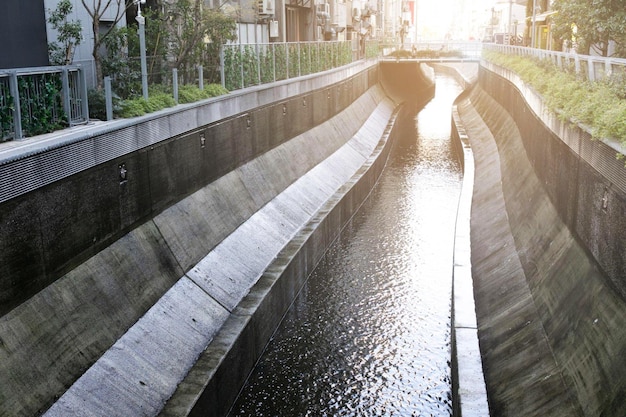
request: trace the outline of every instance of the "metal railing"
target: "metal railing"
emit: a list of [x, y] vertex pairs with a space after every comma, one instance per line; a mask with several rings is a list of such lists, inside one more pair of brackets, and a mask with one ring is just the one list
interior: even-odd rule
[[89, 118], [88, 113], [87, 91], [84, 74], [79, 66], [43, 67], [25, 68], [10, 70], [0, 70], [0, 141], [23, 138], [49, 132], [57, 129], [87, 122]]
[[239, 89], [316, 73], [345, 65], [365, 57], [375, 57], [378, 53], [377, 47], [370, 42], [362, 47], [356, 39], [349, 41], [299, 42], [281, 43], [243, 44], [226, 45], [222, 47], [220, 59], [221, 77], [222, 85], [230, 91]]
[[427, 62], [462, 62], [466, 61], [475, 62], [479, 61], [482, 53], [483, 44], [477, 41], [467, 42], [440, 40], [442, 41], [428, 41], [413, 43], [406, 43], [401, 47], [398, 45], [384, 45], [380, 48], [393, 53], [384, 53], [389, 56], [384, 59], [415, 59]]
[[541, 49], [509, 45], [487, 44], [484, 49], [495, 51], [506, 54], [552, 61], [554, 65], [562, 70], [571, 72], [576, 74], [586, 81], [598, 81], [612, 77], [626, 77], [626, 59], [584, 55], [580, 55], [572, 52], [563, 52]]
[[[89, 69], [81, 65], [0, 70], [0, 142], [37, 135], [87, 122], [89, 118], [87, 91], [88, 85], [94, 84], [94, 80], [87, 82]], [[381, 57], [384, 52], [377, 40], [361, 41], [355, 39], [348, 41], [331, 41], [225, 45], [220, 54], [220, 76], [222, 85], [230, 91], [316, 73], [343, 66], [359, 60]], [[172, 87], [175, 99], [180, 73], [174, 69], [169, 72], [162, 70], [155, 79]], [[106, 120], [112, 119], [112, 89], [107, 87], [106, 102]], [[202, 67], [192, 67], [198, 70], [197, 78], [186, 73], [184, 77], [193, 79], [202, 90], [204, 81]], [[107, 85], [111, 79], [105, 79]]]

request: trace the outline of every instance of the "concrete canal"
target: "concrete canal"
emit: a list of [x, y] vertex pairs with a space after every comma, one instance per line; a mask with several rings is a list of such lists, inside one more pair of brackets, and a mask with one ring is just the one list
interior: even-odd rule
[[461, 171], [450, 142], [450, 110], [454, 99], [460, 92], [460, 87], [451, 77], [437, 76], [435, 97], [417, 114], [404, 114], [398, 121], [400, 128], [386, 168], [371, 194], [315, 269], [274, 335], [231, 411], [230, 416], [289, 416], [450, 415], [452, 411], [450, 355], [450, 313], [452, 262], [456, 211], [461, 179]]

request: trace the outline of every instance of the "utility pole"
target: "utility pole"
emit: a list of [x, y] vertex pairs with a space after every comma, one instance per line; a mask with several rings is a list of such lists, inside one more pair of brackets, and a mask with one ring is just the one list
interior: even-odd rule
[[512, 12], [513, 0], [509, 0], [509, 6], [508, 21], [508, 25], [507, 30], [509, 41], [508, 43], [511, 44], [512, 32], [511, 27], [512, 29]]
[[536, 0], [533, 0], [533, 5], [532, 20], [532, 24], [531, 43], [531, 48], [534, 48], [535, 46], [535, 29], [536, 9]]
[[145, 33], [145, 17], [141, 15], [141, 11], [140, 4], [145, 4], [146, 0], [134, 0], [137, 7], [137, 13], [136, 20], [139, 25], [140, 57], [141, 65], [142, 86], [143, 98], [148, 101], [148, 88], [146, 56]]

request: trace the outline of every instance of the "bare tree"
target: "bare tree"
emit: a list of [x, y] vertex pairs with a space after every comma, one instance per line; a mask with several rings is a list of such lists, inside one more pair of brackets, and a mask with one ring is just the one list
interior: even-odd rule
[[199, 62], [203, 46], [203, 40], [207, 30], [206, 23], [203, 19], [202, 0], [178, 0], [170, 4], [168, 11], [168, 15], [170, 42], [170, 50], [173, 60], [173, 66], [183, 72], [183, 78], [187, 77], [189, 67], [195, 63]]
[[[124, 16], [127, 9], [133, 5], [132, 1], [127, 4], [125, 0], [81, 0], [84, 7], [91, 18], [92, 22], [93, 42], [93, 47], [92, 54], [95, 62], [97, 89], [102, 89], [103, 85], [102, 62], [101, 64], [100, 49], [104, 39], [110, 34], [112, 30]], [[111, 9], [110, 13], [114, 15], [113, 19], [108, 21], [112, 23], [105, 33], [100, 33], [100, 19]]]

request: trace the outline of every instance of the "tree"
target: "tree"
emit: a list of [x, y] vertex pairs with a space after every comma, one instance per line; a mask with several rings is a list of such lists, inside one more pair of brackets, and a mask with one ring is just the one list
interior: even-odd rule
[[209, 64], [209, 68], [215, 67], [214, 63], [211, 58], [219, 57], [219, 47], [226, 42], [236, 40], [236, 21], [217, 10], [202, 8], [203, 0], [178, 0], [170, 3], [166, 12], [168, 25], [169, 39], [169, 54], [173, 59], [172, 65], [179, 70], [183, 78], [183, 82], [188, 82], [192, 75], [194, 66], [204, 61]]
[[219, 66], [220, 64], [220, 47], [230, 41], [235, 41], [237, 38], [235, 19], [216, 9], [209, 9], [204, 11], [203, 18], [206, 29], [205, 40], [205, 47], [203, 64], [207, 69], [205, 75], [210, 83], [220, 83], [220, 78]]
[[[132, 6], [133, 2], [126, 4], [125, 0], [81, 0], [82, 4], [92, 20], [93, 46], [92, 55], [94, 59], [97, 86], [100, 91], [103, 86], [103, 79], [101, 58], [100, 53], [100, 49], [105, 39], [124, 16], [126, 9]], [[100, 20], [108, 11], [114, 14], [110, 27], [105, 32], [101, 33], [100, 28]]]
[[591, 52], [597, 53], [602, 56], [608, 56], [610, 41], [614, 42], [614, 56], [626, 56], [626, 0], [555, 0], [552, 7], [557, 13], [553, 15], [554, 26], [553, 31], [554, 35], [566, 41], [577, 43], [577, 50], [587, 54]]
[[58, 4], [56, 10], [48, 10], [50, 16], [48, 21], [57, 32], [57, 42], [50, 42], [49, 47], [50, 62], [54, 65], [68, 65], [72, 63], [75, 49], [80, 43], [82, 39], [81, 30], [81, 21], [68, 21], [68, 17], [73, 10], [73, 6], [70, 0], [61, 0]]
[[[114, 92], [125, 99], [141, 94], [141, 85], [140, 48], [136, 25], [114, 29], [103, 41], [108, 52], [107, 57], [103, 57], [102, 62], [103, 74], [111, 76]], [[168, 35], [166, 31], [166, 27], [159, 8], [153, 9], [142, 9], [142, 14], [145, 18], [146, 44], [146, 52], [148, 60], [148, 71], [149, 83], [160, 82], [165, 63], [167, 52]]]
[[203, 40], [206, 29], [202, 17], [202, 0], [178, 0], [171, 4], [167, 12], [168, 16], [170, 40], [170, 52], [173, 59], [173, 66], [181, 72], [185, 81], [193, 64], [200, 62]]

